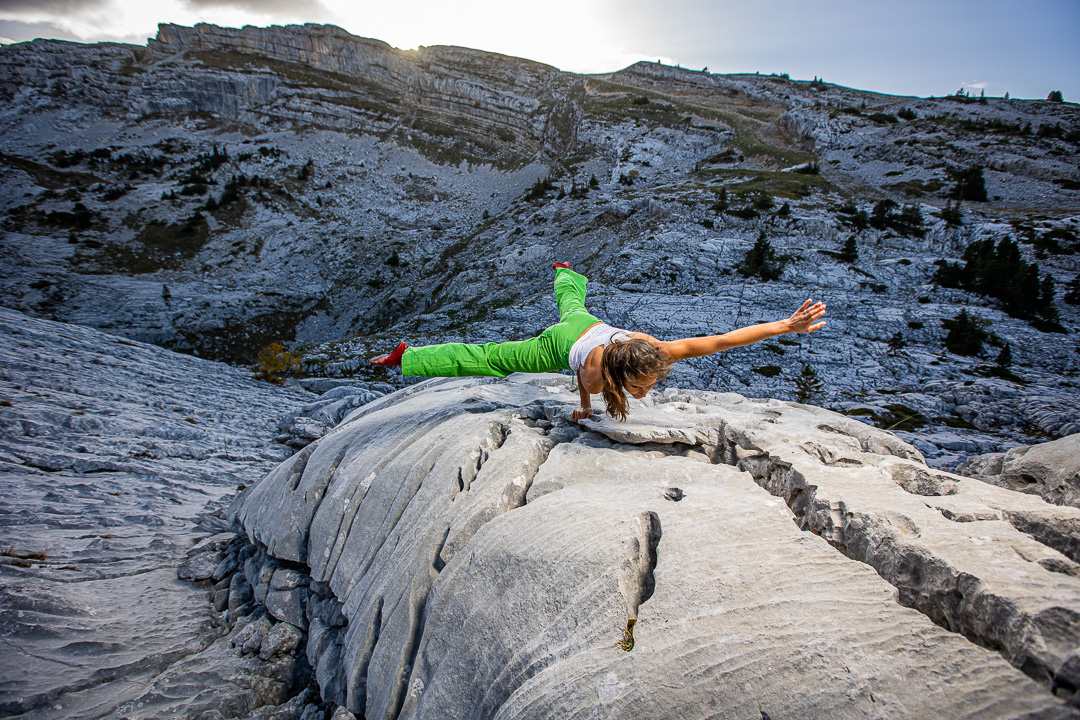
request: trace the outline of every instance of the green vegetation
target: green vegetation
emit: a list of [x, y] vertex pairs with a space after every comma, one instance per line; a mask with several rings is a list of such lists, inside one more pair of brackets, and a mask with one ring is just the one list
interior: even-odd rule
[[939, 217], [944, 220], [948, 226], [958, 227], [963, 225], [963, 216], [961, 210], [961, 204], [959, 200], [955, 204], [950, 200], [946, 204], [939, 214]]
[[781, 374], [782, 370], [779, 366], [771, 365], [766, 365], [752, 369], [753, 371], [765, 377], [771, 378]]
[[880, 230], [891, 229], [904, 236], [922, 237], [925, 233], [923, 229], [923, 218], [917, 205], [906, 205], [901, 208], [896, 202], [890, 199], [884, 199], [876, 203], [870, 215], [869, 222], [870, 226]]
[[285, 382], [283, 376], [299, 367], [299, 359], [279, 342], [273, 342], [263, 347], [256, 359], [254, 366], [254, 378], [281, 385]]
[[957, 170], [950, 172], [957, 183], [950, 193], [951, 197], [958, 200], [981, 201], [987, 201], [987, 195], [982, 167], [975, 166], [964, 170]]
[[912, 179], [885, 186], [890, 189], [902, 192], [909, 197], [916, 198], [936, 193], [944, 187], [945, 183], [939, 180], [933, 179], [932, 180]]
[[1049, 274], [1040, 282], [1038, 265], [1024, 260], [1016, 243], [1010, 238], [1005, 238], [996, 243], [991, 239], [975, 241], [966, 248], [963, 257], [964, 265], [938, 260], [934, 280], [946, 287], [961, 288], [1000, 300], [1003, 311], [1014, 317], [1029, 320], [1036, 327], [1045, 331], [1063, 332], [1054, 300], [1054, 280]]
[[853, 263], [858, 257], [858, 249], [857, 242], [854, 236], [850, 236], [845, 242], [842, 249], [838, 255], [838, 259], [844, 262]]
[[735, 268], [742, 276], [747, 278], [757, 276], [764, 282], [777, 279], [782, 275], [784, 259], [777, 257], [773, 248], [764, 231], [761, 231], [757, 240], [752, 248], [746, 252], [743, 264]]
[[808, 197], [815, 191], [831, 189], [832, 185], [821, 175], [787, 172], [726, 168], [708, 168], [695, 172], [698, 176], [712, 180], [717, 180], [725, 183], [725, 189], [738, 196], [743, 196], [762, 193], [789, 200], [798, 200]]
[[554, 190], [555, 186], [550, 178], [546, 177], [537, 180], [523, 196], [523, 200], [531, 202], [536, 201], [541, 201], [545, 199], [548, 192]]
[[1059, 90], [1053, 90], [1048, 94], [1047, 99], [1048, 101], [1062, 103], [1060, 102], [1064, 102], [1063, 93]]
[[876, 124], [894, 124], [899, 122], [898, 117], [889, 113], [879, 112], [875, 112], [868, 116], [869, 119]]
[[869, 226], [869, 214], [864, 210], [859, 209], [854, 202], [849, 200], [843, 205], [837, 209], [838, 217], [840, 221], [855, 228], [857, 232], [860, 232]]
[[943, 319], [941, 322], [948, 331], [945, 340], [946, 348], [955, 354], [966, 356], [980, 356], [983, 351], [983, 343], [990, 339], [990, 335], [985, 329], [987, 322], [968, 313], [967, 309], [963, 309], [957, 316], [951, 319]]
[[1067, 286], [1067, 290], [1064, 296], [1064, 301], [1072, 305], [1080, 305], [1080, 274], [1077, 274]]

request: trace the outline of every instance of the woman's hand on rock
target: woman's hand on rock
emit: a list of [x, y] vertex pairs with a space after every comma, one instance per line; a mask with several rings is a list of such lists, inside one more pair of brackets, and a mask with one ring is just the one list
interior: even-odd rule
[[581, 408], [579, 407], [572, 412], [571, 419], [576, 422], [582, 420], [592, 417], [594, 413], [593, 408]]

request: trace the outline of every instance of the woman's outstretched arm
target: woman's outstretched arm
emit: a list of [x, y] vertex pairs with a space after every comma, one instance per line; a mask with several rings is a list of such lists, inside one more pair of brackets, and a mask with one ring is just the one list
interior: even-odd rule
[[720, 335], [690, 338], [664, 342], [656, 341], [661, 349], [675, 360], [679, 360], [703, 356], [734, 348], [748, 345], [783, 334], [794, 333], [810, 333], [824, 326], [826, 321], [820, 320], [826, 312], [826, 304], [807, 299], [797, 311], [789, 318], [745, 327]]

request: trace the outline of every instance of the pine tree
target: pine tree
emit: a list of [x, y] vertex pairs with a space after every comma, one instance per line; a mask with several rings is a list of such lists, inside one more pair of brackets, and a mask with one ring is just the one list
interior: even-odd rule
[[739, 272], [745, 277], [757, 275], [764, 281], [774, 280], [779, 278], [782, 272], [782, 262], [777, 259], [773, 248], [764, 231], [761, 231], [757, 240], [752, 248], [746, 252], [743, 265], [738, 268]]
[[824, 384], [818, 377], [815, 371], [809, 365], [805, 365], [800, 374], [794, 381], [796, 389], [796, 401], [800, 403], [805, 403], [812, 398], [821, 394], [824, 389]]
[[995, 363], [998, 368], [1003, 370], [1009, 368], [1012, 363], [1012, 355], [1011, 346], [1009, 343], [1005, 343], [1002, 349], [996, 357]]
[[946, 222], [947, 226], [960, 226], [963, 224], [961, 208], [961, 201], [957, 200], [955, 206], [950, 199], [939, 215]]
[[898, 331], [892, 336], [888, 342], [888, 346], [887, 355], [891, 356], [895, 356], [902, 348], [906, 347], [907, 343], [903, 335], [903, 333]]
[[948, 331], [945, 341], [946, 348], [957, 355], [974, 356], [980, 355], [983, 350], [983, 344], [990, 336], [983, 327], [983, 322], [963, 309], [954, 319], [942, 319], [942, 323]]
[[1067, 286], [1067, 291], [1063, 298], [1064, 302], [1074, 305], [1080, 305], [1080, 274], [1077, 274]]
[[846, 240], [842, 249], [839, 255], [839, 259], [848, 263], [853, 263], [858, 257], [858, 248], [857, 241], [853, 235]]

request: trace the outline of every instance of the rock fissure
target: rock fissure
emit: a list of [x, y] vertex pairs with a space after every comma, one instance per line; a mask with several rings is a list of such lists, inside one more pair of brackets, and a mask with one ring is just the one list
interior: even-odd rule
[[[921, 533], [911, 519], [899, 513], [884, 512], [881, 517], [853, 511], [818, 498], [818, 488], [788, 462], [766, 454], [744, 456], [731, 464], [750, 474], [760, 486], [786, 502], [800, 528], [822, 537], [845, 556], [869, 565], [898, 590], [899, 603], [918, 610], [938, 625], [987, 648], [999, 651], [1016, 667], [1045, 685], [1052, 685], [1068, 651], [1080, 645], [1080, 622], [1063, 608], [1052, 608], [1046, 612], [1065, 613], [1072, 620], [1056, 623], [1054, 634], [1070, 638], [1060, 653], [1039, 651], [1044, 646], [1038, 616], [995, 594], [995, 589], [955, 569], [947, 562], [906, 540], [919, 538]], [[905, 492], [921, 496], [950, 496], [958, 493], [958, 482], [938, 472], [907, 466], [893, 467], [891, 477]], [[1005, 515], [1018, 530], [1027, 530], [1034, 539], [1065, 554], [1076, 551], [1080, 538], [1048, 523], [1039, 524], [1038, 517], [1016, 512]], [[714, 460], [734, 459], [754, 445], [745, 438], [731, 438], [727, 428], [721, 428], [721, 437], [727, 438], [727, 447], [713, 454]], [[1073, 575], [1075, 565], [1053, 557], [1030, 561], [1051, 572]], [[959, 516], [950, 510], [926, 505], [952, 521], [1001, 520], [996, 512], [987, 517]]]
[[[704, 395], [695, 398], [703, 412], [634, 411], [637, 424], [587, 423], [584, 429], [565, 422], [548, 388], [509, 383], [475, 386], [441, 383], [436, 397], [415, 393], [335, 432], [314, 445], [352, 440], [370, 448], [341, 462], [311, 523], [312, 558], [335, 547], [333, 566], [321, 562], [317, 581], [273, 579], [288, 564], [266, 557], [270, 570], [252, 567], [256, 602], [263, 598], [273, 618], [303, 607], [307, 654], [324, 698], [367, 717], [389, 720], [458, 714], [510, 718], [535, 717], [536, 692], [569, 668], [588, 673], [603, 648], [648, 664], [667, 651], [667, 636], [719, 624], [724, 638], [708, 642], [713, 652], [734, 652], [725, 673], [749, 672], [759, 662], [750, 636], [727, 648], [744, 626], [788, 628], [790, 608], [817, 582], [846, 597], [868, 572], [881, 589], [851, 608], [860, 617], [892, 616], [897, 600], [937, 634], [866, 624], [841, 625], [818, 616], [840, 610], [847, 600], [814, 601], [814, 623], [858, 635], [847, 652], [873, 652], [883, 644], [913, 647], [889, 652], [890, 664], [921, 656], [944, 643], [992, 654], [1015, 677], [997, 687], [1018, 688], [1019, 668], [1066, 698], [1079, 681], [1067, 660], [1075, 619], [1069, 613], [1036, 611], [978, 572], [968, 572], [928, 544], [941, 527], [1013, 530], [1023, 566], [1072, 582], [1049, 550], [1002, 521], [960, 523], [944, 519], [941, 509], [980, 516], [964, 485], [950, 493], [952, 479], [889, 466], [911, 453], [894, 439], [837, 434], [834, 448], [777, 444], [787, 418], [781, 404], [737, 403], [721, 423]], [[832, 667], [835, 639], [804, 641], [807, 667]], [[688, 567], [711, 574], [707, 590], [689, 591], [685, 586]], [[393, 433], [370, 435], [368, 427], [387, 427], [390, 415], [409, 440], [406, 454]], [[461, 409], [463, 395], [487, 406], [489, 394], [500, 398], [486, 415]], [[779, 558], [810, 552], [793, 574], [772, 568]], [[748, 539], [752, 527], [764, 521], [770, 549]], [[867, 507], [866, 501], [885, 491], [895, 493], [893, 505]], [[617, 698], [626, 680], [604, 680], [604, 697]], [[892, 444], [893, 452], [866, 456], [860, 447]], [[721, 522], [710, 509], [715, 496], [731, 513]], [[339, 447], [307, 471], [322, 476]], [[787, 645], [773, 638], [763, 645], [771, 658]], [[621, 640], [612, 636], [612, 616], [625, 618]], [[558, 693], [576, 694], [580, 681], [563, 680]], [[697, 545], [722, 541], [720, 545], [691, 561]], [[850, 481], [846, 495], [823, 480]], [[830, 683], [852, 671], [847, 661], [843, 672], [828, 670]], [[799, 588], [791, 597], [779, 586], [797, 580]], [[357, 508], [338, 503], [341, 497], [360, 497]], [[398, 459], [386, 465], [381, 450], [393, 449]], [[749, 425], [758, 412], [767, 413], [765, 425]], [[799, 530], [818, 535], [833, 547], [811, 540]], [[755, 587], [744, 596], [730, 583]], [[758, 612], [786, 618], [751, 620]], [[582, 651], [594, 659], [583, 665], [577, 658]], [[576, 568], [568, 585], [557, 579]], [[269, 635], [262, 625], [249, 640]], [[953, 659], [931, 663], [939, 672]]]

